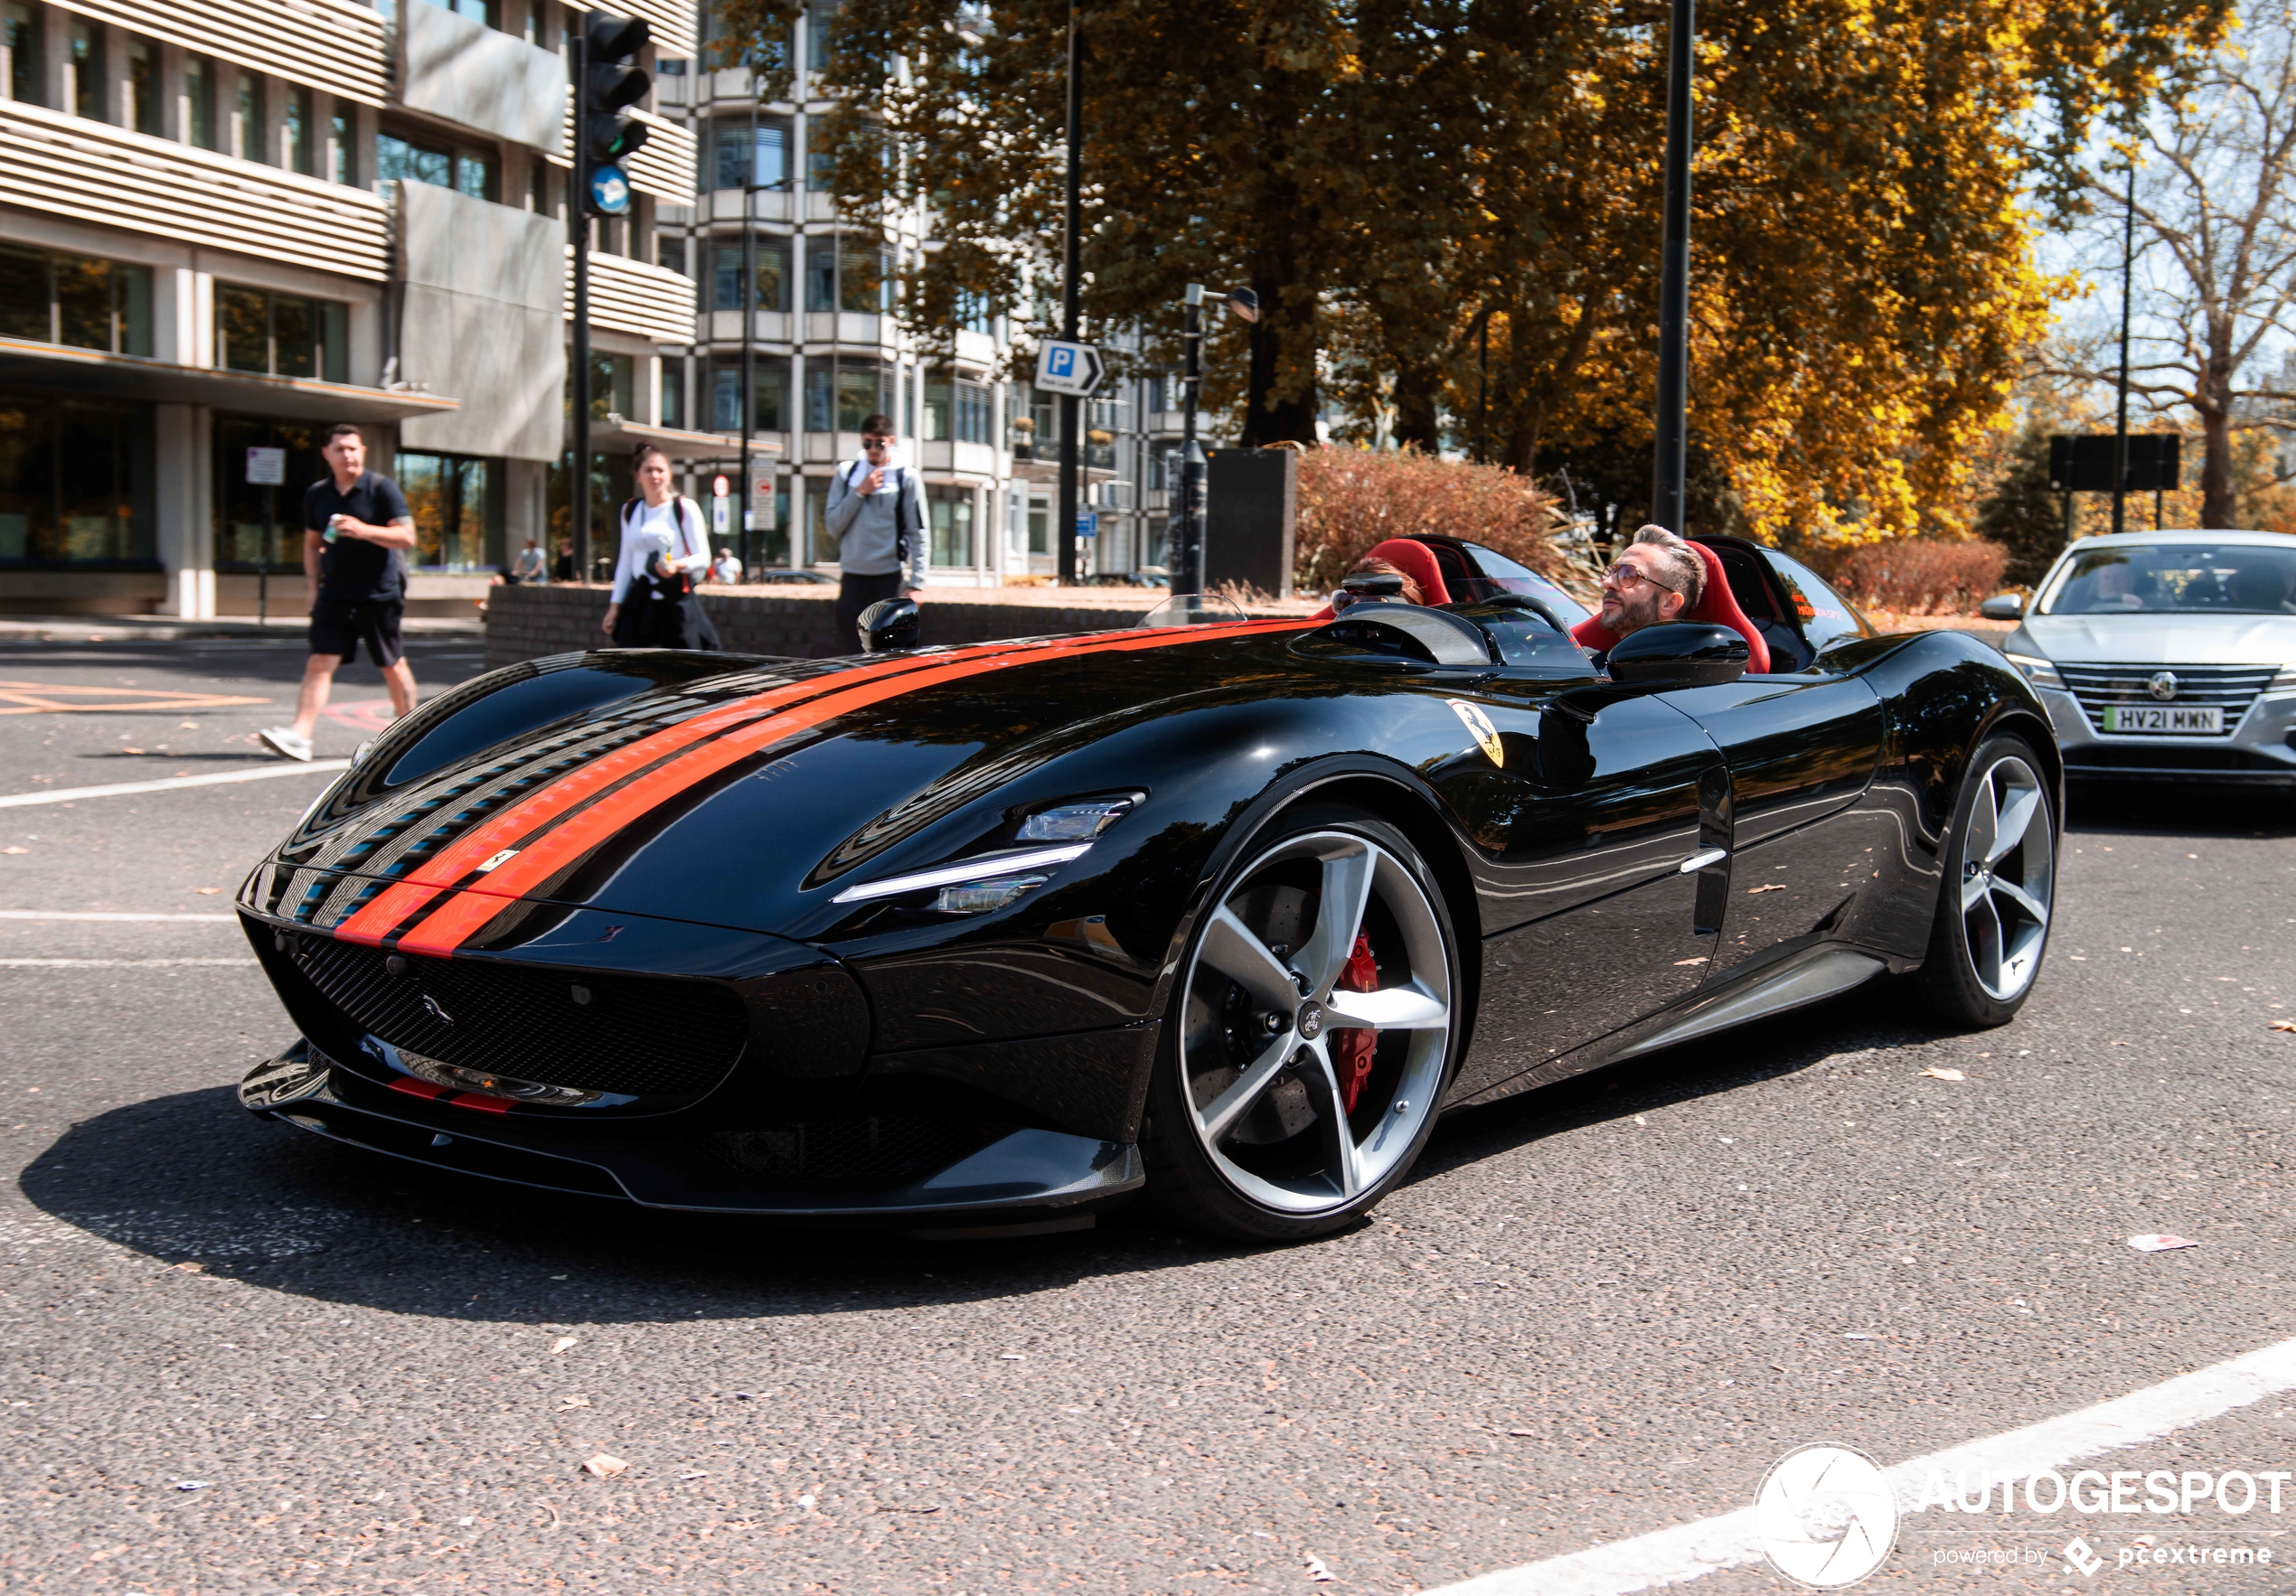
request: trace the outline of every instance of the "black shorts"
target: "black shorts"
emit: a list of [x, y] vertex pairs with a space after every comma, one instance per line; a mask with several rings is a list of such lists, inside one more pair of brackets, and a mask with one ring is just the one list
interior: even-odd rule
[[396, 664], [403, 656], [400, 635], [404, 601], [351, 602], [320, 597], [310, 614], [309, 650], [312, 654], [338, 655], [345, 664], [355, 659], [359, 643], [363, 639], [372, 662], [381, 669]]

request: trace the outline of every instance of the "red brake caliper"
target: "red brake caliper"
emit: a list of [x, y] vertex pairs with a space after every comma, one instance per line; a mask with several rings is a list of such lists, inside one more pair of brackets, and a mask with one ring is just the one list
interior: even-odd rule
[[[1349, 1028], [1333, 1030], [1328, 1045], [1346, 1113], [1353, 1113], [1361, 1090], [1371, 1071], [1378, 1033], [1370, 1029]], [[1367, 937], [1360, 933], [1335, 988], [1341, 990], [1367, 992], [1378, 990], [1378, 971]]]

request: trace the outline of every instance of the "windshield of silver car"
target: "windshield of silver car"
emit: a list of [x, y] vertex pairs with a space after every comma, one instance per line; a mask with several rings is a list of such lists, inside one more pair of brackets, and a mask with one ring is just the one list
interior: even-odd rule
[[2035, 608], [2038, 615], [2087, 615], [2138, 613], [2296, 615], [2296, 539], [2288, 549], [2237, 545], [2122, 545], [2080, 551], [2062, 567]]

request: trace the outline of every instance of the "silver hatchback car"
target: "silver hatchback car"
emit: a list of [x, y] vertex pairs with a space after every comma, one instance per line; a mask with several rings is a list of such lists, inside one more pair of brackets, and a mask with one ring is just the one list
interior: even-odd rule
[[1987, 601], [1984, 614], [2021, 621], [2002, 644], [2006, 656], [2027, 675], [2051, 712], [2069, 779], [2186, 780], [2296, 785], [2296, 537], [2254, 531], [2160, 531], [2085, 539], [2072, 545], [2047, 574], [2028, 608], [2012, 595]]

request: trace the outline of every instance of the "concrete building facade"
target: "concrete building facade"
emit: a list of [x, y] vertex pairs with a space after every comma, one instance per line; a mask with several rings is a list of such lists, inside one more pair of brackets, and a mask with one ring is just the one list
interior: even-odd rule
[[[530, 535], [550, 544], [574, 490], [566, 416], [569, 268], [567, 41], [582, 11], [542, 0], [0, 0], [0, 613], [155, 613], [193, 617], [300, 608], [301, 492], [322, 473], [315, 448], [332, 422], [359, 424], [376, 465], [400, 481], [418, 521], [409, 608], [463, 612]], [[657, 260], [658, 215], [692, 209], [696, 169], [692, 131], [650, 112], [650, 140], [631, 162], [633, 214], [590, 226], [596, 455], [588, 475], [594, 502], [615, 496], [618, 457], [639, 437], [663, 437], [682, 455], [720, 450], [720, 441], [663, 425], [663, 348], [690, 343], [696, 311], [692, 279]], [[695, 56], [695, 14], [684, 0], [622, 0], [654, 33], [644, 64]]]

